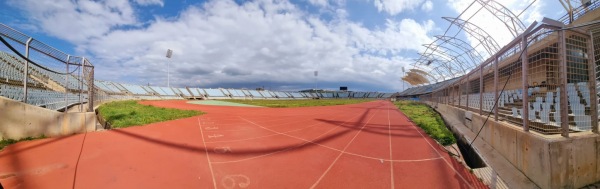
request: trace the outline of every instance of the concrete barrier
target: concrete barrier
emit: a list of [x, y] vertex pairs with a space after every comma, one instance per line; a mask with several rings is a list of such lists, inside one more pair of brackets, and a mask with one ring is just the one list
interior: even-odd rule
[[95, 130], [97, 120], [95, 114], [92, 112], [78, 113], [67, 113], [59, 112], [31, 105], [3, 97], [0, 97], [0, 140], [5, 139], [15, 139], [15, 140], [27, 137], [36, 137], [43, 135], [51, 137], [56, 136], [63, 136]]
[[[525, 175], [538, 186], [541, 188], [580, 188], [600, 181], [600, 135], [590, 132], [571, 133], [569, 138], [564, 138], [558, 134], [554, 135], [544, 135], [534, 132], [526, 132], [520, 127], [516, 125], [503, 122], [495, 122], [491, 116], [477, 139], [481, 139], [491, 146], [517, 169]], [[463, 109], [442, 104], [438, 104], [436, 110], [441, 113], [444, 117], [451, 116], [459, 120], [465, 128], [474, 133], [478, 132], [487, 117], [474, 113], [468, 113]], [[454, 131], [460, 131], [460, 128]]]

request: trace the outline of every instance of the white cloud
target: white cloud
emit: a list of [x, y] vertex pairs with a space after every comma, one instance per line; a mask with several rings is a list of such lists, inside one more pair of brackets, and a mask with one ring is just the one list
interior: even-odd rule
[[426, 2], [422, 4], [421, 9], [422, 10], [426, 12], [428, 12], [432, 10], [433, 8], [433, 3], [429, 0], [426, 1]]
[[325, 7], [329, 5], [329, 4], [328, 0], [309, 0], [309, 4], [310, 3], [317, 6]]
[[135, 0], [133, 1], [140, 5], [158, 5], [162, 7], [163, 5], [164, 7], [164, 4], [163, 0]]
[[377, 8], [379, 12], [385, 11], [386, 12], [390, 15], [396, 15], [405, 10], [412, 10], [420, 5], [423, 1], [424, 0], [374, 0], [374, 4], [376, 8]]
[[132, 7], [127, 0], [89, 1], [91, 0], [72, 1], [68, 0], [54, 1], [20, 0], [10, 0], [9, 4], [25, 11], [35, 24], [51, 35], [76, 43], [80, 43], [92, 37], [98, 37], [109, 32], [113, 28], [118, 26], [134, 24], [136, 21]]
[[[298, 84], [312, 85], [314, 81], [313, 70], [319, 69], [319, 82], [346, 85], [395, 90], [400, 88], [399, 76], [400, 68], [407, 65], [411, 60], [398, 56], [404, 51], [422, 50], [421, 44], [428, 43], [432, 40], [428, 35], [435, 25], [431, 20], [419, 23], [411, 19], [389, 20], [380, 29], [369, 29], [359, 24], [346, 19], [342, 10], [333, 20], [325, 21], [299, 9], [293, 4], [287, 1], [258, 0], [239, 4], [231, 0], [214, 0], [197, 6], [192, 6], [181, 12], [177, 18], [162, 19], [158, 17], [143, 28], [105, 30], [99, 34], [82, 36], [72, 40], [68, 35], [57, 35], [74, 42], [81, 53], [92, 55], [96, 69], [96, 76], [100, 79], [127, 82], [141, 84], [166, 85], [166, 62], [170, 61], [171, 71], [171, 84], [177, 86], [224, 86], [235, 83], [251, 88], [262, 83], [279, 83], [280, 88], [291, 89]], [[174, 49], [173, 58], [168, 60], [165, 56], [166, 49]], [[54, 29], [49, 25], [42, 25], [46, 32]], [[45, 19], [38, 19], [39, 22], [50, 22]], [[107, 24], [107, 29], [116, 24]], [[361, 90], [355, 86], [352, 90]]]

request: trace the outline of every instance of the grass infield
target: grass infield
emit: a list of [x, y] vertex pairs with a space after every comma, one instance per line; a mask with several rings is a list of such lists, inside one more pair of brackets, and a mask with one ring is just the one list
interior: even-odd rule
[[190, 117], [203, 114], [203, 112], [191, 110], [185, 110], [162, 108], [140, 104], [135, 101], [115, 101], [117, 102], [112, 102], [101, 105], [98, 109], [101, 116], [110, 124], [112, 128], [123, 128], [132, 126], [136, 126], [165, 121], [178, 119]]
[[456, 140], [450, 130], [446, 127], [444, 122], [438, 113], [433, 110], [427, 105], [422, 103], [410, 101], [398, 101], [394, 104], [416, 124], [423, 129], [426, 133], [444, 146], [456, 143]]
[[232, 100], [226, 99], [228, 100], [221, 100], [223, 101], [236, 103], [252, 105], [257, 106], [277, 108], [302, 107], [322, 106], [341, 105], [350, 104], [354, 104], [366, 102], [373, 101], [373, 99], [321, 99], [315, 100], [311, 99], [305, 100]]

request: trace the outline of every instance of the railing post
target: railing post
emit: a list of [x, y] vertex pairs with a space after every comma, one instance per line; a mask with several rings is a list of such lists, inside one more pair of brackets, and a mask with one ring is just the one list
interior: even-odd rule
[[[29, 65], [29, 61], [26, 60], [25, 63], [24, 69], [23, 88], [23, 92], [24, 96], [23, 98], [23, 102], [26, 103], [28, 102], [28, 90], [27, 86], [29, 74], [28, 75]], [[29, 48], [30, 44], [33, 39], [33, 38], [30, 37], [27, 41], [25, 45], [25, 56], [28, 60], [29, 58]]]
[[479, 89], [479, 114], [482, 115], [483, 115], [483, 109], [482, 111], [483, 104], [482, 106], [483, 100], [483, 92], [484, 94], [483, 85], [483, 71], [485, 66], [485, 62], [481, 67], [480, 65], [480, 73], [479, 84], [480, 82]]
[[470, 108], [469, 105], [469, 98], [470, 82], [469, 78], [470, 74], [467, 74], [466, 77], [466, 82], [465, 86], [466, 92], [466, 99], [465, 108], [468, 112]]
[[79, 112], [83, 112], [82, 98], [81, 96], [82, 92], [83, 76], [82, 72], [83, 73], [82, 69], [85, 67], [83, 67], [85, 60], [85, 59], [83, 56], [79, 66], [79, 83], [78, 87], [79, 95]]
[[567, 54], [566, 45], [565, 31], [562, 30], [558, 31], [559, 35], [559, 41], [560, 45], [559, 54], [560, 58], [559, 63], [559, 70], [560, 102], [561, 131], [562, 129], [561, 135], [564, 137], [569, 137], [569, 124], [568, 109], [567, 92], [566, 88], [567, 84], [567, 62], [566, 58]]
[[588, 44], [588, 57], [590, 57], [588, 60], [588, 73], [590, 77], [589, 78], [588, 86], [590, 91], [590, 103], [591, 118], [591, 122], [592, 132], [597, 133], [599, 133], [598, 128], [598, 110], [597, 112], [598, 107], [598, 103], [596, 85], [596, 78], [597, 78], [595, 70], [596, 70], [596, 64], [594, 46], [594, 42], [593, 44], [594, 38], [593, 33], [590, 31], [589, 33], [590, 41]]
[[462, 78], [459, 82], [458, 87], [458, 97], [459, 95], [458, 102], [458, 107], [460, 108], [462, 100], [462, 92], [461, 88]]
[[65, 83], [66, 83], [65, 90], [65, 102], [64, 113], [67, 113], [68, 107], [68, 97], [69, 93], [68, 89], [69, 85], [69, 63], [71, 56], [69, 55], [67, 55], [66, 66]]
[[522, 108], [523, 116], [522, 114], [523, 126], [523, 130], [527, 132], [529, 131], [529, 104], [528, 87], [529, 89], [528, 82], [528, 62], [527, 41], [527, 36], [523, 35], [521, 39], [521, 47], [522, 53], [521, 57], [522, 69], [522, 91], [523, 89], [522, 96]]
[[87, 83], [88, 89], [88, 112], [94, 112], [93, 107], [94, 109], [94, 94], [95, 96], [94, 89], [94, 74], [95, 68], [91, 64], [86, 66], [88, 66], [88, 85]]
[[[498, 56], [495, 56], [494, 59], [494, 95], [495, 99], [499, 98], [498, 89], [499, 76], [498, 63]], [[498, 106], [495, 106], [494, 109], [494, 117], [495, 121], [498, 121]]]

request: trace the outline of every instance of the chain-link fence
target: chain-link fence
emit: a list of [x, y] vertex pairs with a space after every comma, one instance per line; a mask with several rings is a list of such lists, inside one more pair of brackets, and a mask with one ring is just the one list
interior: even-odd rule
[[542, 24], [516, 39], [485, 62], [452, 84], [445, 87], [436, 89], [424, 99], [438, 103], [446, 104], [485, 115], [489, 112], [497, 120], [513, 124], [525, 130], [531, 130], [546, 134], [561, 134], [567, 137], [569, 132], [590, 131], [598, 132], [598, 95], [596, 86], [600, 78], [595, 75], [600, 71], [600, 64], [598, 60], [600, 38], [597, 34], [598, 30], [591, 30], [590, 28], [568, 29], [551, 25]]
[[[3, 24], [0, 24], [0, 35], [2, 43], [0, 45], [0, 95], [11, 99], [54, 110], [63, 111], [69, 111], [69, 108], [79, 106], [74, 111], [92, 111], [90, 102], [94, 95], [93, 86], [94, 67], [89, 61], [82, 57], [72, 56], [21, 33]], [[88, 104], [88, 108], [83, 108], [83, 104]]]

